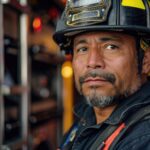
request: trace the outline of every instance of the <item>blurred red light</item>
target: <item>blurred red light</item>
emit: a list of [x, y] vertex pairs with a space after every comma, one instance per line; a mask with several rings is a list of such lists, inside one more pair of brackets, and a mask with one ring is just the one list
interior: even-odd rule
[[37, 18], [34, 18], [32, 26], [33, 26], [34, 31], [41, 31], [42, 27], [42, 21], [40, 17], [35, 17]]

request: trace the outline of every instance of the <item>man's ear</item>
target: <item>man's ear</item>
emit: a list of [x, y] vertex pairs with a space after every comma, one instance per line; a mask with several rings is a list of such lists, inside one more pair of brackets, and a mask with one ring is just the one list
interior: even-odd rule
[[143, 62], [143, 66], [142, 73], [148, 75], [150, 72], [150, 46], [145, 52]]

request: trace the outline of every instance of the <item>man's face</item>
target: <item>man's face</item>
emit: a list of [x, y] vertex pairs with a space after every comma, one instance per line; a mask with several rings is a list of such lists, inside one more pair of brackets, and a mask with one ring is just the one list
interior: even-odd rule
[[129, 35], [121, 33], [113, 32], [91, 32], [93, 33], [88, 33], [76, 36], [74, 39], [73, 50], [73, 66], [76, 85], [78, 91], [86, 97], [88, 103], [93, 106], [100, 107], [105, 107], [113, 104], [116, 97], [121, 97], [128, 96], [135, 92], [139, 87], [141, 85], [139, 76], [138, 76], [136, 47], [136, 43], [135, 38]]

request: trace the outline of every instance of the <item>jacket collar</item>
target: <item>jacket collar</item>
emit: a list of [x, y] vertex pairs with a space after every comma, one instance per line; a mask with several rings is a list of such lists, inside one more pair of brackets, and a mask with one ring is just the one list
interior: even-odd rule
[[[142, 86], [139, 90], [129, 97], [124, 99], [120, 100], [121, 102], [120, 103], [111, 115], [105, 122], [105, 123], [109, 124], [113, 124], [114, 125], [120, 123], [122, 121], [129, 115], [139, 108], [145, 105], [150, 104], [150, 82], [148, 81], [147, 83]], [[92, 107], [89, 106], [83, 102], [79, 104], [75, 107], [75, 114], [81, 121], [85, 121], [89, 125], [94, 125], [96, 122], [95, 115]]]
[[115, 110], [112, 114], [106, 121], [108, 123], [113, 124], [117, 124], [124, 120], [127, 116], [132, 114], [135, 111], [141, 107], [145, 105], [150, 104], [150, 83], [149, 81], [143, 85], [139, 90], [129, 97], [123, 100], [122, 101]]

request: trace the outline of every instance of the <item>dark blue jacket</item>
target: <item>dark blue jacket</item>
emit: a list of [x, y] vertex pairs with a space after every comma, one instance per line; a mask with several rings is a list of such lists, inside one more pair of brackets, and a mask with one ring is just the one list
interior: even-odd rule
[[[63, 141], [60, 149], [63, 150], [88, 150], [95, 141], [99, 135], [103, 132], [108, 125], [118, 125], [122, 122], [126, 121], [133, 114], [141, 108], [150, 104], [150, 82], [148, 82], [140, 88], [138, 91], [131, 96], [121, 101], [118, 106], [108, 119], [104, 122], [100, 124], [96, 124], [95, 114], [94, 113], [93, 108], [85, 104], [82, 104], [77, 107], [75, 111], [75, 115], [78, 117], [77, 121], [66, 135]], [[125, 133], [125, 134], [114, 147], [113, 150], [150, 150], [150, 119], [143, 119], [137, 123]]]

